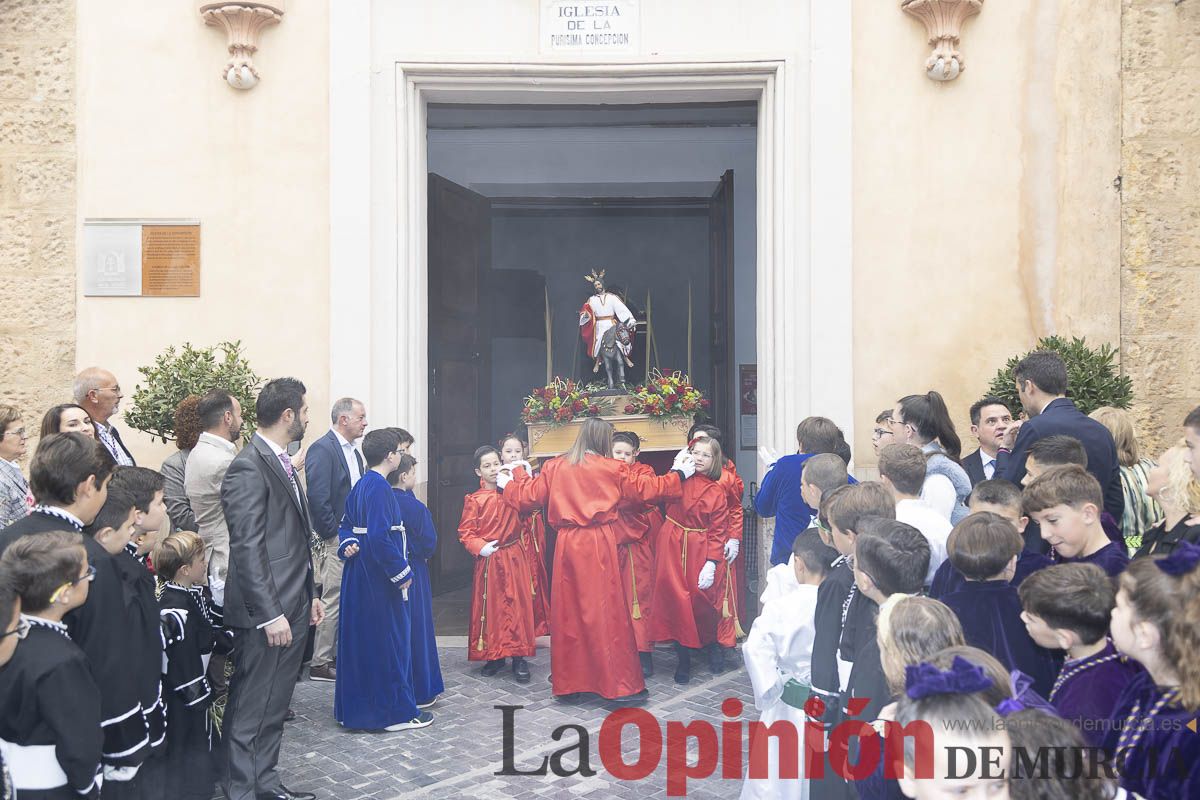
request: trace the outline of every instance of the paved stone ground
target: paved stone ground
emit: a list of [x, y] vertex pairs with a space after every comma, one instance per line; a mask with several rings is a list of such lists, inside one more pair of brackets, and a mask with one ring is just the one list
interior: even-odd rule
[[[656, 771], [641, 782], [619, 781], [604, 769], [598, 753], [599, 728], [609, 712], [597, 699], [575, 707], [553, 700], [547, 680], [550, 653], [543, 647], [530, 663], [533, 679], [527, 686], [515, 683], [508, 668], [492, 679], [482, 678], [479, 665], [468, 664], [465, 647], [441, 648], [441, 662], [447, 690], [434, 707], [435, 723], [426, 729], [396, 733], [360, 733], [343, 731], [332, 718], [333, 684], [304, 681], [297, 686], [292, 706], [298, 717], [286, 728], [279, 768], [288, 787], [315, 791], [320, 799], [409, 798], [666, 798], [666, 747]], [[756, 718], [750, 685], [738, 652], [726, 656], [732, 670], [714, 677], [695, 659], [692, 683], [682, 688], [673, 684], [674, 655], [660, 651], [655, 654], [656, 675], [647, 682], [651, 697], [645, 708], [661, 722], [707, 720], [719, 733], [722, 720], [721, 703], [730, 696], [744, 703], [743, 722]], [[502, 768], [502, 714], [495, 705], [521, 705], [526, 708], [515, 712], [515, 763], [519, 770], [535, 769], [548, 754], [579, 741], [576, 732], [567, 732], [559, 743], [550, 738], [556, 727], [569, 724], [581, 725], [590, 733], [590, 763], [595, 776], [501, 776], [494, 774]], [[687, 798], [737, 798], [742, 782], [721, 779], [719, 766], [712, 777], [688, 782]], [[636, 762], [636, 736], [630, 726], [623, 738], [626, 764]], [[575, 750], [563, 760], [568, 770], [577, 764]], [[695, 764], [694, 744], [688, 761]]]

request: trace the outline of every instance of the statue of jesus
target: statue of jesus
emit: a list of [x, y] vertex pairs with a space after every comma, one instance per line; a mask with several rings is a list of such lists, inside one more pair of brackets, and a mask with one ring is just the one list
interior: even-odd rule
[[582, 337], [594, 362], [593, 373], [599, 373], [606, 333], [621, 323], [610, 337], [613, 345], [627, 366], [634, 366], [629, 357], [632, 350], [636, 319], [618, 296], [606, 291], [604, 282], [605, 270], [597, 272], [593, 269], [584, 279], [593, 285], [594, 292], [585, 303], [580, 312], [579, 323]]

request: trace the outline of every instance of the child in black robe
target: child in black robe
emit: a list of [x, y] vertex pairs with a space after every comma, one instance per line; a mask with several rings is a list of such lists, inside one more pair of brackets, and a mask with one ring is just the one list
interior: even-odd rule
[[167, 581], [159, 601], [166, 644], [165, 701], [167, 712], [167, 736], [165, 756], [162, 760], [162, 796], [178, 800], [211, 800], [216, 782], [212, 753], [212, 728], [209, 713], [213, 697], [206, 675], [207, 665], [215, 645], [217, 622], [204, 582], [207, 575], [205, 545], [196, 533], [182, 531], [170, 535], [154, 549], [153, 560], [159, 575]]
[[[102, 736], [100, 693], [82, 650], [72, 641], [62, 620], [64, 615], [86, 603], [94, 574], [78, 535], [63, 532], [46, 532], [20, 538], [9, 546], [0, 560], [0, 581], [15, 585], [22, 612], [19, 624], [8, 637], [17, 644], [11, 658], [0, 672], [0, 731], [15, 792], [22, 800], [94, 800], [100, 793]], [[11, 619], [4, 619], [5, 632], [9, 634]]]

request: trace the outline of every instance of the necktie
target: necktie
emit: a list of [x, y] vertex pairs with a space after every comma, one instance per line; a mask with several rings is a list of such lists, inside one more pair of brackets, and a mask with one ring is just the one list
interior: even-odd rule
[[365, 472], [365, 465], [362, 456], [356, 448], [352, 448], [358, 469], [358, 477], [360, 478]]
[[994, 477], [996, 463], [995, 458], [984, 465], [984, 469], [985, 477], [990, 480]]
[[297, 484], [295, 478], [292, 462], [288, 453], [286, 451], [278, 453], [278, 456], [282, 466], [291, 483], [294, 493], [299, 497]]

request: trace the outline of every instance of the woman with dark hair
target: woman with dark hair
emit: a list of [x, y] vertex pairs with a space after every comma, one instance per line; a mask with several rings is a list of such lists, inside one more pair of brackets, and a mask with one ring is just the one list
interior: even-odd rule
[[922, 488], [921, 498], [955, 525], [969, 514], [966, 502], [972, 488], [969, 476], [958, 462], [961, 454], [961, 442], [942, 396], [935, 390], [922, 395], [910, 395], [901, 399], [896, 406], [889, 421], [894, 443], [907, 443], [919, 446], [927, 456], [926, 479]]
[[195, 395], [190, 395], [178, 404], [174, 416], [174, 429], [177, 451], [166, 459], [159, 470], [164, 479], [164, 500], [171, 523], [173, 532], [181, 530], [197, 532], [198, 528], [195, 516], [185, 491], [184, 480], [186, 462], [202, 431], [201, 423], [197, 411], [200, 398]]
[[40, 431], [40, 439], [53, 434], [79, 432], [95, 438], [95, 429], [92, 419], [85, 409], [74, 403], [65, 403], [53, 407], [47, 411], [43, 418]]
[[660, 477], [636, 473], [624, 462], [611, 458], [613, 431], [611, 424], [595, 417], [584, 421], [577, 439], [566, 454], [545, 464], [535, 478], [522, 471], [512, 472], [517, 464], [504, 465], [496, 481], [506, 502], [522, 514], [544, 507], [548, 523], [558, 532], [552, 575], [551, 634], [552, 693], [566, 702], [577, 700], [582, 693], [594, 693], [622, 705], [641, 703], [647, 695], [634, 632], [620, 578], [618, 545], [623, 543], [618, 508], [622, 501], [648, 503], [679, 498], [683, 480], [695, 471], [693, 460], [685, 451], [676, 456], [672, 472]]

